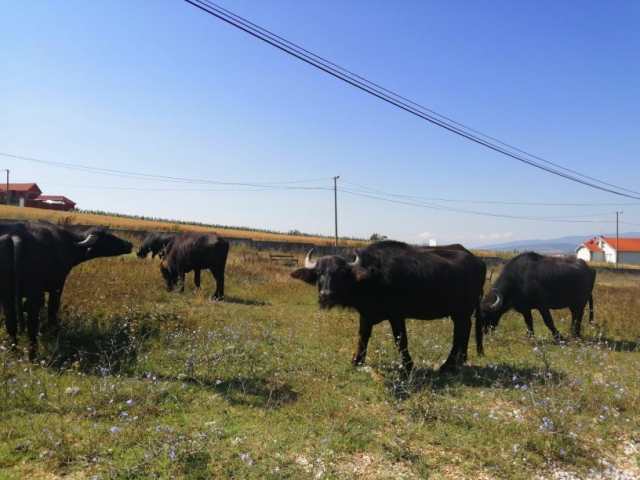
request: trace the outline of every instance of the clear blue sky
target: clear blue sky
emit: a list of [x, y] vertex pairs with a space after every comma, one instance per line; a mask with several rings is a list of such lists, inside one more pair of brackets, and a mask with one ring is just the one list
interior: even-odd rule
[[[360, 91], [179, 0], [137, 1], [1, 1], [0, 6], [0, 153], [61, 164], [55, 165], [0, 155], [0, 169], [10, 169], [12, 182], [36, 182], [45, 194], [64, 194], [86, 209], [243, 227], [334, 235], [334, 178], [337, 174], [339, 235], [366, 238], [375, 233], [418, 244], [435, 237], [439, 244], [458, 242], [470, 247], [513, 240], [615, 232], [615, 211], [621, 211], [620, 232], [640, 231], [640, 200], [614, 195], [552, 175], [478, 145]], [[218, 5], [362, 77], [453, 120], [545, 160], [623, 189], [640, 191], [640, 1], [368, 1], [220, 0]], [[185, 181], [171, 181], [117, 172], [164, 176]], [[90, 167], [85, 172], [65, 165]], [[93, 169], [111, 169], [111, 176]]]

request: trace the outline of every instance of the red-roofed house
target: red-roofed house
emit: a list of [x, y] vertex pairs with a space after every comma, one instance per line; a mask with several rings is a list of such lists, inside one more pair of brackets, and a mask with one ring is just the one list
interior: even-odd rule
[[27, 206], [38, 208], [58, 210], [67, 211], [73, 210], [77, 204], [66, 197], [59, 195], [58, 196], [52, 195], [41, 195], [34, 200], [27, 202]]
[[[8, 185], [10, 204], [19, 204], [24, 206], [24, 201], [35, 199], [42, 194], [42, 192], [36, 183], [11, 183]], [[7, 185], [0, 183], [0, 195], [3, 204], [6, 204], [7, 189]]]
[[597, 237], [589, 240], [577, 247], [576, 252], [578, 258], [588, 261], [616, 263], [616, 254], [618, 255], [617, 262], [625, 264], [640, 264], [640, 239], [634, 238], [625, 238]]
[[[11, 205], [18, 205], [23, 207], [27, 207], [66, 211], [75, 210], [76, 203], [66, 197], [59, 195], [43, 195], [39, 187], [34, 183], [11, 183], [8, 185], [9, 195], [9, 200]], [[0, 204], [7, 204], [6, 200], [7, 186], [0, 183]]]

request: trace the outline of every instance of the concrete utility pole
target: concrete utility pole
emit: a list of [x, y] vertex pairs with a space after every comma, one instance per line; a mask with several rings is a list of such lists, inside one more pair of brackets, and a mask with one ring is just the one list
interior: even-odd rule
[[625, 212], [622, 211], [618, 212], [617, 210], [616, 215], [616, 258], [615, 267], [618, 268], [619, 248], [618, 244], [619, 242], [619, 230], [618, 226], [619, 222], [619, 215]]
[[340, 176], [336, 176], [332, 179], [334, 179], [334, 195], [335, 217], [335, 246], [338, 247], [338, 217], [337, 196], [337, 180]]

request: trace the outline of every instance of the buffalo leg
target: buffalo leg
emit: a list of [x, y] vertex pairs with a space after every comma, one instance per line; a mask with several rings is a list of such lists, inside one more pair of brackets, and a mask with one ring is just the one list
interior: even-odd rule
[[199, 269], [194, 269], [194, 282], [197, 290], [198, 289], [199, 291], [201, 284], [201, 270]]
[[452, 349], [449, 356], [441, 368], [442, 371], [454, 371], [467, 362], [467, 352], [471, 329], [471, 317], [466, 315], [461, 317], [455, 316], [451, 317], [454, 324], [453, 341]]
[[478, 314], [476, 309], [475, 327], [476, 341], [476, 346], [477, 352], [479, 356], [484, 356], [483, 340], [483, 336], [485, 327]]
[[554, 324], [553, 319], [549, 310], [547, 309], [539, 309], [545, 324], [552, 333], [555, 341], [560, 342], [565, 342], [566, 340], [559, 332], [556, 328]]
[[5, 318], [5, 324], [7, 332], [10, 338], [13, 345], [17, 345], [17, 331], [18, 327], [17, 322], [17, 316], [16, 305], [13, 299], [9, 298], [10, 299], [2, 299], [2, 304], [4, 312]]
[[60, 307], [62, 289], [58, 290], [54, 290], [49, 293], [47, 309], [48, 314], [47, 319], [47, 327], [54, 331], [57, 329], [58, 323], [58, 315]]
[[367, 347], [372, 331], [373, 324], [364, 319], [360, 317], [359, 331], [356, 349], [352, 357], [351, 363], [355, 365], [362, 365], [366, 359], [366, 355]]
[[589, 308], [589, 322], [592, 326], [594, 322], [593, 319], [594, 314], [593, 301], [593, 297], [594, 296], [590, 295], [588, 300]]
[[224, 265], [217, 265], [210, 270], [216, 282], [216, 288], [213, 298], [220, 299], [224, 298]]
[[581, 336], [581, 327], [584, 309], [583, 305], [582, 308], [574, 308], [570, 309], [572, 316], [571, 331], [573, 338], [579, 339]]
[[185, 274], [184, 272], [180, 272], [178, 280], [180, 288], [179, 291], [180, 293], [184, 293], [185, 287]]
[[36, 357], [37, 351], [37, 344], [39, 320], [39, 314], [44, 302], [44, 292], [27, 296], [26, 302], [27, 320], [27, 329], [29, 340], [29, 357], [32, 361]]
[[527, 330], [527, 336], [530, 337], [534, 337], [533, 317], [531, 312], [530, 310], [526, 310], [521, 312], [525, 322]]
[[398, 319], [389, 320], [391, 324], [395, 344], [402, 357], [403, 366], [408, 374], [413, 370], [414, 365], [408, 350], [408, 341], [406, 329], [406, 322], [404, 318]]

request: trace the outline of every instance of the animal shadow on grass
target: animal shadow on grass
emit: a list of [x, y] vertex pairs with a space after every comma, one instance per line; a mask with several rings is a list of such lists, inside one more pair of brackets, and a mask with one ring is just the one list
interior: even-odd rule
[[237, 298], [238, 297], [230, 297], [226, 296], [222, 301], [227, 303], [243, 305], [248, 306], [266, 306], [270, 304], [265, 301], [254, 300]]
[[580, 341], [582, 345], [590, 345], [594, 346], [598, 345], [616, 352], [625, 352], [640, 353], [640, 344], [634, 341], [620, 340], [615, 340], [603, 337], [598, 337], [597, 339], [591, 340], [582, 340]]
[[162, 315], [153, 317], [144, 315], [123, 317], [115, 315], [97, 317], [82, 314], [67, 318], [63, 318], [56, 333], [42, 333], [42, 347], [47, 366], [52, 368], [71, 369], [87, 374], [105, 375], [128, 374], [136, 365], [140, 353], [149, 337], [157, 335], [159, 326], [163, 320]]
[[544, 368], [533, 369], [516, 367], [506, 363], [490, 366], [465, 366], [457, 373], [453, 374], [430, 370], [420, 370], [413, 372], [409, 378], [404, 377], [404, 381], [400, 380], [397, 374], [386, 378], [385, 385], [397, 398], [407, 398], [412, 395], [427, 390], [440, 393], [445, 393], [450, 391], [448, 387], [461, 384], [469, 387], [480, 388], [495, 388], [499, 389], [512, 388], [517, 384], [530, 386], [535, 384], [560, 385], [563, 381], [566, 375], [560, 372]]
[[263, 409], [279, 408], [297, 401], [299, 394], [283, 379], [248, 378], [225, 380], [200, 379], [192, 376], [162, 376], [157, 377], [166, 381], [172, 381], [189, 384], [204, 389], [214, 394], [221, 395], [230, 405], [244, 405]]

